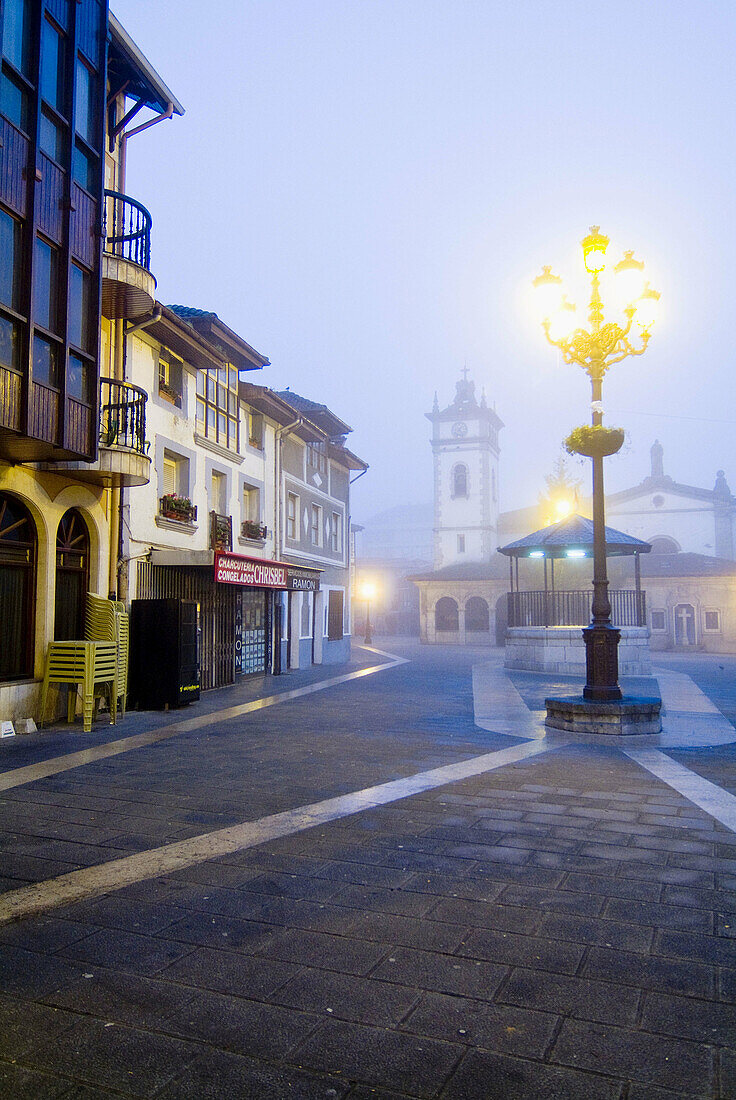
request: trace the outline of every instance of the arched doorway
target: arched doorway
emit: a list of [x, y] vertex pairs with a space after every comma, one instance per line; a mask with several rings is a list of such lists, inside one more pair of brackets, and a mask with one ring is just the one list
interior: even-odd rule
[[467, 599], [465, 610], [465, 627], [466, 633], [489, 633], [489, 609], [487, 601], [480, 597], [474, 596]]
[[437, 602], [435, 609], [435, 630], [438, 632], [458, 632], [459, 628], [459, 615], [457, 602], [453, 599], [449, 597], [441, 597]]
[[83, 639], [84, 635], [84, 617], [86, 596], [89, 586], [89, 532], [81, 513], [76, 509], [69, 509], [62, 518], [57, 531], [56, 546], [56, 583], [54, 639], [59, 640]]
[[34, 636], [34, 610], [36, 582], [37, 538], [36, 527], [29, 511], [15, 496], [0, 492], [0, 682], [33, 676]]

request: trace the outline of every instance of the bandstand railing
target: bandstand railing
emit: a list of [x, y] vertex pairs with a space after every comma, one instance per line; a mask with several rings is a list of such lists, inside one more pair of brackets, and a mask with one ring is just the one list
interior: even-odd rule
[[[593, 594], [592, 590], [547, 591], [541, 590], [508, 592], [508, 627], [566, 626], [588, 626], [591, 620]], [[611, 602], [611, 618], [613, 626], [646, 626], [646, 607], [645, 592], [633, 590], [610, 590], [608, 594]]]

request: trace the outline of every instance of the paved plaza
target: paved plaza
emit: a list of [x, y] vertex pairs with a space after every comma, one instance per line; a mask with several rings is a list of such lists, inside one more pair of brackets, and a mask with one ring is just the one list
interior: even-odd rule
[[736, 1097], [736, 951], [734, 945], [736, 855], [736, 658], [655, 655], [654, 679], [625, 686], [662, 692], [665, 734], [618, 743], [544, 734], [544, 694], [576, 689], [574, 683], [503, 671], [501, 651], [429, 647], [381, 639], [375, 648], [355, 647], [350, 667], [316, 668], [207, 693], [197, 705], [171, 713], [130, 713], [114, 728], [99, 719], [90, 735], [64, 726], [0, 742], [0, 1096], [18, 1098], [344, 1098], [439, 1097], [448, 1100], [663, 1100]]

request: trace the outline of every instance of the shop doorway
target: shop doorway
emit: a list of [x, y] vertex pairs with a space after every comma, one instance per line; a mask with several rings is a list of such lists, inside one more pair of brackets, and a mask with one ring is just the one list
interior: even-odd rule
[[243, 588], [241, 592], [242, 624], [241, 666], [239, 670], [241, 674], [246, 675], [265, 672], [267, 667], [267, 595], [264, 590]]

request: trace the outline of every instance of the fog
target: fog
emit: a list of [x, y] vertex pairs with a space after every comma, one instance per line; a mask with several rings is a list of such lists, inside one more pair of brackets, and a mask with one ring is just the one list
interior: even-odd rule
[[431, 500], [432, 467], [427, 420], [434, 393], [447, 406], [464, 363], [506, 424], [501, 434], [501, 508], [510, 509], [535, 502], [569, 429], [589, 419], [589, 382], [580, 369], [558, 363], [529, 307], [528, 283], [546, 262], [566, 278], [579, 305], [585, 298], [579, 241], [593, 222], [610, 236], [613, 257], [633, 247], [662, 295], [662, 313], [647, 354], [614, 366], [603, 383], [606, 421], [629, 432], [624, 452], [607, 462], [607, 488], [622, 489], [647, 475], [652, 440], [664, 444], [665, 473], [684, 483], [710, 488], [720, 467], [736, 490], [736, 452], [731, 330], [736, 193], [734, 87], [735, 6], [732, 1], [620, 0], [612, 4], [542, 0], [215, 0], [211, 3], [116, 0], [114, 12], [187, 110], [185, 116], [158, 125], [129, 142], [127, 190], [153, 214], [152, 262], [161, 301], [209, 308], [272, 361], [253, 381], [298, 392], [328, 405], [355, 429], [347, 444], [372, 467], [355, 485], [352, 512], [359, 522], [392, 505]]

